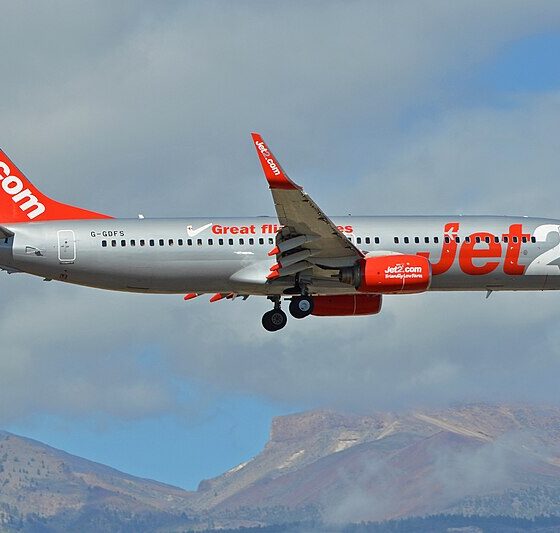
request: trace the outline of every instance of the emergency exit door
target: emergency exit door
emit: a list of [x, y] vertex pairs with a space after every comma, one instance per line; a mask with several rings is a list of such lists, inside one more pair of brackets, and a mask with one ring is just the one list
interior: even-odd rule
[[73, 230], [59, 230], [58, 233], [58, 257], [60, 263], [73, 263], [76, 259], [76, 244], [75, 235]]

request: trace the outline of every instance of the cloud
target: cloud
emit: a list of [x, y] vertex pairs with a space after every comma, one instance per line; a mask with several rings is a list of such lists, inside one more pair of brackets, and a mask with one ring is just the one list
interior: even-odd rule
[[[535, 472], [543, 469], [542, 459], [535, 453], [527, 453], [536, 433], [519, 431], [505, 433], [492, 442], [456, 438], [443, 432], [427, 438], [418, 445], [421, 450], [405, 451], [407, 459], [401, 460], [397, 452], [380, 459], [362, 458], [358, 474], [351, 479], [345, 479], [342, 472], [336, 472], [341, 477], [336, 499], [329, 501], [324, 507], [323, 519], [328, 523], [341, 524], [392, 519], [408, 515], [418, 516], [441, 513], [450, 510], [457, 512], [480, 514], [468, 508], [469, 498], [500, 498], [503, 493], [514, 489], [526, 489], [535, 479]], [[505, 512], [520, 512], [513, 506]], [[548, 451], [541, 447], [540, 452], [546, 457]]]
[[[533, 3], [433, 2], [421, 5], [400, 2], [371, 2], [304, 4], [263, 4], [257, 8], [250, 2], [175, 3], [161, 6], [124, 3], [101, 10], [98, 3], [85, 3], [78, 9], [63, 2], [30, 14], [27, 8], [11, 6], [8, 18], [13, 22], [2, 31], [0, 67], [10, 75], [3, 84], [0, 110], [10, 153], [57, 198], [87, 201], [95, 209], [133, 217], [139, 209], [154, 215], [206, 214], [210, 207], [223, 214], [244, 214], [253, 210], [257, 199], [265, 212], [272, 209], [260, 175], [247, 133], [258, 128], [278, 143], [278, 151], [297, 175], [305, 178], [311, 189], [316, 183], [333, 192], [381, 161], [386, 150], [400, 151], [401, 132], [399, 126], [408, 112], [422, 106], [442, 108], [442, 102], [461, 100], [456, 87], [471, 76], [472, 70], [507, 42], [559, 24], [560, 9], [548, 2]], [[21, 39], [22, 26], [34, 39]], [[336, 147], [337, 158], [325, 158]]]
[[[488, 63], [503, 46], [528, 35], [559, 28], [560, 6], [549, 2], [423, 2], [343, 3], [168, 3], [164, 7], [150, 3], [84, 4], [78, 9], [67, 3], [7, 6], [0, 40], [2, 79], [0, 110], [4, 148], [40, 187], [57, 199], [123, 216], [236, 215], [273, 213], [273, 207], [247, 133], [260, 128], [287, 169], [329, 213], [380, 213], [504, 212], [555, 215], [558, 159], [558, 94], [510, 95], [504, 106], [478, 100], [469, 83], [479, 65]], [[260, 315], [268, 305], [258, 300], [209, 305], [198, 300], [185, 304], [179, 296], [156, 297], [113, 294], [13, 276], [0, 278], [4, 306], [0, 313], [0, 420], [44, 412], [73, 416], [94, 411], [115, 418], [133, 418], [186, 409], [180, 383], [195, 382], [212, 390], [245, 392], [296, 406], [329, 405], [364, 409], [457, 401], [465, 398], [555, 400], [558, 357], [555, 294], [495, 294], [486, 302], [481, 294], [440, 294], [387, 298], [382, 315], [367, 318], [293, 320], [284, 332], [272, 336], [261, 330]]]

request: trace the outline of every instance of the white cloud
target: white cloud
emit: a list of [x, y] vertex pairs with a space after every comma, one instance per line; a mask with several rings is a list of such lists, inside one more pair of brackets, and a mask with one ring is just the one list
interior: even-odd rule
[[[560, 5], [548, 2], [430, 2], [421, 4], [406, 2], [256, 3], [119, 4], [45, 7], [8, 6], [0, 39], [2, 79], [0, 110], [4, 147], [39, 186], [58, 199], [101, 211], [124, 215], [257, 214], [274, 212], [247, 134], [261, 128], [287, 168], [328, 212], [510, 212], [556, 215], [558, 152], [558, 94], [518, 97], [497, 110], [456, 88], [504, 45], [532, 33], [559, 27]], [[260, 329], [264, 302], [183, 303], [181, 298], [113, 294], [16, 278], [0, 277], [4, 306], [0, 314], [0, 419], [45, 412], [69, 416], [92, 411], [116, 417], [139, 417], [183, 408], [176, 380], [192, 380], [225, 390], [248, 392], [299, 405], [327, 404], [365, 409], [451, 401], [465, 398], [554, 400], [557, 388], [556, 296], [552, 294], [496, 294], [486, 302], [481, 294], [446, 294], [387, 298], [383, 314], [371, 318], [293, 320], [283, 333], [271, 336]], [[438, 110], [421, 121], [406, 119], [411, 111], [424, 107]], [[145, 361], [147, 348], [157, 355]]]

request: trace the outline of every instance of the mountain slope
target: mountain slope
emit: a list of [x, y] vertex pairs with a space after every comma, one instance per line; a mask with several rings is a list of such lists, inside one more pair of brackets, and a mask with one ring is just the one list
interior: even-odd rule
[[401, 413], [376, 413], [361, 416], [327, 411], [315, 411], [274, 418], [269, 442], [258, 456], [213, 479], [202, 481], [196, 493], [130, 475], [96, 463], [82, 459], [32, 440], [0, 431], [0, 531], [23, 531], [27, 533], [72, 531], [95, 532], [184, 531], [194, 527], [234, 527], [308, 520], [331, 524], [380, 520], [441, 513], [465, 515], [528, 517], [560, 514], [560, 408], [474, 404], [439, 410], [423, 410]]
[[[325, 519], [336, 521], [377, 520], [462, 509], [474, 513], [478, 512], [477, 504], [485, 514], [491, 514], [493, 500], [503, 514], [531, 517], [544, 512], [560, 514], [560, 409], [554, 408], [474, 404], [451, 409], [404, 413], [378, 413], [367, 417], [320, 411], [277, 418], [273, 423], [270, 440], [260, 455], [217, 478], [202, 482], [190, 505], [196, 509], [208, 509], [220, 516], [249, 516], [258, 510], [260, 514], [275, 516], [279, 509], [310, 511], [310, 518], [320, 513]], [[548, 505], [515, 505], [515, 494], [528, 494], [536, 488], [546, 488]]]
[[21, 437], [5, 432], [0, 432], [0, 504], [4, 512], [4, 521], [33, 515], [41, 519], [48, 519], [57, 515], [115, 511], [129, 517], [151, 513], [174, 516], [186, 512], [189, 493], [176, 487], [128, 475], [106, 466], [71, 455], [33, 440]]

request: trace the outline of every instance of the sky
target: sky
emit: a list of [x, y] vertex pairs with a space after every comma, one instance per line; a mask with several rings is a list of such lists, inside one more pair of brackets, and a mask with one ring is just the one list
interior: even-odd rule
[[[260, 131], [288, 172], [328, 214], [511, 214], [560, 217], [560, 3], [553, 1], [458, 1], [158, 2], [54, 2], [3, 2], [0, 38], [0, 145], [41, 190], [57, 200], [119, 217], [240, 216], [275, 214], [250, 138], [250, 131]], [[215, 476], [256, 454], [267, 441], [271, 417], [307, 409], [328, 408], [364, 412], [446, 406], [457, 402], [487, 401], [559, 404], [560, 350], [559, 295], [546, 293], [456, 294], [435, 293], [385, 298], [383, 313], [374, 317], [293, 320], [279, 335], [264, 332], [259, 320], [269, 303], [259, 299], [210, 304], [202, 298], [185, 304], [181, 296], [154, 296], [111, 293], [4, 273], [0, 278], [0, 427], [132, 473], [194, 490], [201, 479]]]

